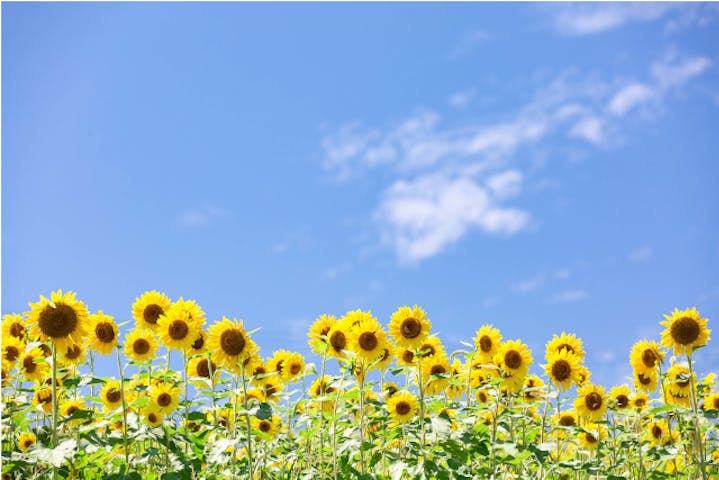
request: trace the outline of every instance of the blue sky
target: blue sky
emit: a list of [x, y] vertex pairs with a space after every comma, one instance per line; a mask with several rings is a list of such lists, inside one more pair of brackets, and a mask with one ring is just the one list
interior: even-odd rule
[[[420, 303], [451, 350], [485, 323], [494, 323], [508, 339], [521, 337], [534, 349], [535, 365], [543, 362], [543, 344], [562, 329], [583, 337], [595, 380], [609, 385], [625, 381], [630, 344], [643, 337], [659, 339], [661, 314], [693, 305], [713, 324], [719, 312], [719, 134], [719, 8], [708, 4], [168, 4], [7, 4], [2, 4], [2, 312], [26, 311], [28, 302], [57, 288], [75, 290], [93, 311], [100, 309], [125, 322], [135, 298], [150, 288], [199, 301], [211, 321], [226, 315], [245, 319], [266, 356], [279, 347], [307, 353], [306, 329], [318, 314], [370, 308], [383, 323], [399, 305]], [[719, 350], [712, 345], [700, 354], [700, 371], [719, 370]]]

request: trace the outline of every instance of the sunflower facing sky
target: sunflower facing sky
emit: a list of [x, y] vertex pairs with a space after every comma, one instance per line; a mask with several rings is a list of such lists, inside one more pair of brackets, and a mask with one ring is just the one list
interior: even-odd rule
[[579, 373], [580, 357], [563, 348], [558, 350], [554, 349], [548, 349], [547, 364], [544, 366], [546, 374], [552, 382], [562, 390], [566, 390], [570, 389], [573, 383], [579, 384]]
[[417, 349], [428, 336], [431, 328], [431, 323], [427, 317], [426, 312], [415, 304], [413, 307], [405, 306], [401, 307], [392, 314], [388, 328], [390, 334], [398, 346], [410, 349]]
[[241, 363], [250, 356], [254, 354], [257, 350], [256, 344], [250, 339], [245, 330], [242, 322], [235, 319], [231, 320], [223, 316], [221, 320], [210, 327], [208, 331], [207, 347], [218, 364], [232, 371], [239, 373]]
[[25, 342], [27, 333], [26, 330], [26, 322], [22, 315], [18, 314], [7, 314], [2, 317], [2, 338], [6, 339], [9, 337], [13, 337], [20, 341]]
[[154, 291], [149, 291], [143, 293], [134, 303], [132, 309], [132, 315], [136, 322], [137, 327], [146, 328], [153, 330], [157, 330], [157, 323], [161, 315], [165, 314], [169, 309], [171, 305], [171, 301], [165, 294]]
[[385, 351], [388, 347], [388, 342], [386, 333], [374, 317], [362, 319], [350, 329], [348, 343], [349, 350], [355, 353], [359, 358], [363, 359], [366, 365], [383, 356]]
[[149, 395], [152, 407], [164, 415], [169, 415], [176, 409], [179, 404], [180, 398], [180, 389], [167, 382], [157, 382], [150, 388]]
[[512, 340], [503, 343], [500, 347], [495, 355], [494, 360], [495, 364], [511, 375], [519, 374], [521, 376], [525, 375], [533, 361], [531, 353], [526, 344], [522, 343], [521, 340]]
[[659, 323], [667, 328], [661, 334], [661, 341], [662, 345], [669, 349], [673, 349], [675, 355], [690, 354], [694, 348], [706, 345], [710, 339], [711, 330], [707, 328], [708, 319], [702, 318], [696, 308], [692, 307], [681, 311], [675, 308], [671, 315], [664, 315], [666, 320]]
[[587, 419], [595, 421], [602, 421], [606, 412], [607, 404], [604, 387], [597, 385], [589, 384], [580, 388], [577, 392], [577, 397], [574, 402], [575, 409], [580, 416]]
[[547, 343], [546, 348], [545, 357], [548, 357], [552, 353], [558, 352], [563, 349], [576, 356], [581, 360], [585, 357], [585, 352], [582, 340], [577, 338], [575, 334], [568, 334], [563, 332], [558, 336], [555, 334], [551, 340]]
[[43, 342], [52, 341], [58, 352], [65, 352], [72, 345], [82, 343], [87, 334], [87, 324], [89, 316], [88, 310], [83, 302], [76, 299], [76, 292], [67, 292], [63, 294], [62, 289], [51, 293], [50, 299], [40, 295], [40, 300], [35, 303], [30, 303], [31, 310], [26, 313], [30, 323], [30, 337]]
[[186, 309], [173, 305], [165, 314], [161, 315], [157, 322], [157, 333], [161, 342], [169, 349], [174, 349], [183, 352], [191, 348], [192, 343], [196, 340], [201, 328], [201, 324], [194, 320], [191, 315]]
[[125, 339], [124, 349], [126, 357], [138, 362], [145, 362], [154, 359], [159, 345], [152, 330], [140, 328], [136, 328], [127, 335]]
[[387, 408], [392, 419], [399, 424], [411, 422], [417, 414], [418, 410], [418, 403], [416, 398], [411, 392], [404, 391], [397, 392], [387, 399]]
[[501, 344], [502, 336], [499, 330], [491, 325], [483, 325], [476, 333], [474, 340], [475, 345], [477, 349], [477, 361], [484, 363], [490, 363], [497, 352]]
[[89, 334], [88, 341], [91, 349], [103, 355], [109, 355], [118, 344], [119, 331], [113, 317], [105, 314], [99, 310], [96, 314], [90, 315], [88, 325]]
[[643, 373], [649, 370], [656, 370], [664, 359], [665, 354], [661, 346], [654, 341], [640, 340], [633, 345], [630, 352], [630, 362], [635, 372]]
[[336, 317], [332, 315], [322, 314], [317, 318], [308, 331], [308, 343], [314, 353], [319, 355], [323, 355], [328, 347], [328, 334], [337, 321]]

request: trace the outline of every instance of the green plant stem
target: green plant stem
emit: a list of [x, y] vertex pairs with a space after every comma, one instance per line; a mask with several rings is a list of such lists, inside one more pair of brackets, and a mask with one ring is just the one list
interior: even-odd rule
[[130, 466], [129, 455], [127, 436], [127, 408], [125, 396], [124, 379], [124, 375], [121, 360], [119, 345], [116, 349], [116, 353], [118, 369], [120, 378], [120, 387], [121, 399], [123, 415], [123, 441], [125, 457], [125, 460], [128, 470]]
[[422, 377], [421, 362], [421, 358], [419, 351], [415, 352], [415, 356], [417, 360], [417, 379], [419, 399], [420, 415], [421, 437], [421, 441], [423, 456], [423, 458], [426, 462], [426, 449], [424, 448], [426, 443], [425, 438], [425, 414], [424, 391], [424, 387]]
[[359, 396], [359, 422], [360, 444], [360, 464], [362, 477], [366, 472], [364, 457], [364, 387], [365, 373], [363, 360], [360, 364]]
[[692, 356], [691, 352], [687, 353], [687, 358], [689, 366], [689, 376], [690, 388], [691, 404], [693, 415], [694, 431], [698, 449], [699, 450], [700, 470], [703, 480], [707, 480], [705, 450], [704, 452], [703, 437], [699, 423], [698, 406], [695, 387]]
[[[53, 412], [52, 419], [52, 443], [51, 447], [53, 448], [57, 447], [57, 415], [58, 411], [57, 396], [57, 353], [55, 343], [51, 341], [52, 367], [52, 408]], [[53, 466], [53, 479], [57, 479], [57, 468]]]
[[[320, 420], [320, 468], [324, 474], [324, 426], [324, 408], [325, 400], [322, 400], [318, 408]], [[320, 393], [321, 398], [325, 398], [326, 394], [325, 373], [326, 357], [328, 348], [325, 344], [325, 349], [322, 356], [320, 379], [321, 392]]]
[[[183, 350], [183, 373], [184, 395], [185, 396], [184, 401], [185, 406], [184, 413], [184, 430], [185, 436], [189, 438], [189, 401], [187, 372], [188, 366], [187, 352]], [[189, 446], [188, 447], [188, 443], [185, 443], [185, 455], [187, 455]]]
[[243, 389], [243, 408], [245, 412], [245, 416], [247, 433], [248, 464], [248, 479], [253, 480], [253, 462], [252, 439], [250, 418], [249, 413], [247, 410], [247, 380], [245, 374], [244, 366], [241, 361], [241, 377]]

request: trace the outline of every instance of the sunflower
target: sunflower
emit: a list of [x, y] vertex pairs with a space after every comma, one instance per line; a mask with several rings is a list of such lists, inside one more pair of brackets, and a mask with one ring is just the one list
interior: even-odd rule
[[269, 376], [267, 380], [262, 387], [266, 400], [274, 402], [279, 399], [279, 395], [283, 388], [283, 384], [277, 378]]
[[116, 380], [110, 380], [104, 384], [100, 391], [100, 397], [103, 403], [103, 407], [106, 412], [110, 412], [116, 409], [122, 405], [122, 393], [120, 387], [120, 383]]
[[20, 370], [25, 377], [26, 378], [31, 381], [38, 382], [50, 375], [50, 368], [40, 348], [34, 348], [22, 354], [19, 359]]
[[373, 318], [362, 320], [351, 328], [349, 334], [348, 349], [353, 352], [367, 364], [383, 356], [386, 348], [388, 348], [388, 342], [386, 334], [379, 323]]
[[443, 392], [450, 382], [449, 377], [451, 374], [451, 367], [446, 356], [439, 356], [435, 355], [421, 359], [421, 364], [422, 382], [425, 393], [430, 394], [434, 394]]
[[481, 363], [490, 363], [501, 345], [502, 336], [499, 330], [491, 325], [483, 325], [476, 333], [474, 340], [477, 350], [477, 360]]
[[413, 307], [405, 306], [401, 307], [392, 314], [388, 328], [390, 334], [398, 346], [415, 350], [422, 344], [429, 334], [431, 327], [431, 323], [427, 318], [426, 312], [415, 304]]
[[41, 407], [43, 411], [47, 414], [52, 413], [52, 388], [48, 387], [37, 387], [34, 392], [32, 401], [33, 405]]
[[154, 291], [146, 291], [134, 302], [132, 309], [132, 315], [136, 322], [136, 326], [140, 328], [145, 328], [153, 330], [157, 330], [157, 323], [160, 317], [168, 311], [172, 304], [170, 300], [165, 294]]
[[506, 373], [512, 375], [524, 376], [528, 370], [533, 361], [531, 353], [525, 344], [521, 343], [521, 340], [512, 340], [502, 344], [495, 355], [494, 359], [494, 363], [502, 369]]
[[658, 419], [648, 423], [646, 427], [646, 439], [653, 445], [658, 446], [662, 446], [668, 443], [670, 439], [670, 431], [668, 423], [662, 419]]
[[[317, 378], [311, 385], [309, 392], [312, 397], [326, 397], [338, 393], [337, 388], [333, 386], [333, 377], [325, 376], [322, 378]], [[333, 411], [334, 405], [334, 401], [324, 398], [318, 399], [319, 406], [324, 413], [329, 413]]]
[[290, 352], [285, 357], [283, 367], [281, 373], [281, 378], [284, 383], [290, 383], [295, 380], [304, 372], [305, 366], [305, 362], [303, 357], [300, 353]]
[[430, 357], [435, 355], [442, 356], [446, 356], [445, 349], [438, 337], [432, 335], [425, 339], [425, 341], [418, 347], [417, 354], [420, 358]]
[[240, 362], [242, 362], [257, 351], [257, 346], [249, 337], [244, 329], [243, 322], [235, 319], [231, 320], [223, 316], [221, 321], [217, 322], [208, 329], [207, 347], [214, 357], [218, 364], [236, 373], [240, 372]]
[[559, 352], [564, 349], [569, 353], [577, 356], [581, 361], [585, 355], [582, 339], [577, 338], [575, 334], [569, 334], [562, 332], [560, 336], [554, 335], [552, 339], [546, 344], [545, 358], [548, 359], [551, 354]]
[[598, 448], [600, 441], [606, 438], [606, 428], [600, 424], [588, 423], [583, 426], [581, 431], [578, 433], [578, 437], [581, 447], [591, 450], [595, 450]]
[[591, 375], [591, 373], [587, 367], [583, 365], [579, 365], [578, 370], [578, 380], [577, 384], [578, 386], [582, 386], [586, 384], [590, 381]]
[[653, 392], [657, 390], [659, 383], [659, 376], [657, 370], [647, 370], [643, 372], [633, 371], [635, 388], [642, 391], [649, 392]]
[[690, 373], [687, 365], [675, 363], [667, 371], [666, 376], [668, 385], [668, 389], [671, 394], [676, 397], [689, 397], [691, 390], [691, 382], [696, 383], [696, 376], [690, 377]]
[[218, 372], [216, 364], [211, 359], [206, 356], [199, 356], [192, 359], [188, 362], [187, 373], [189, 377], [198, 377], [208, 379], [216, 377]]
[[524, 381], [524, 397], [525, 401], [530, 402], [542, 401], [545, 397], [545, 383], [539, 376], [535, 375], [531, 375], [526, 377]]
[[612, 408], [615, 408], [619, 410], [625, 410], [630, 406], [631, 402], [631, 391], [627, 385], [620, 385], [612, 388], [609, 393], [609, 397], [612, 401]]
[[151, 427], [157, 427], [162, 425], [163, 418], [163, 414], [154, 405], [150, 404], [145, 408], [141, 411], [142, 416], [147, 424]]
[[59, 352], [65, 352], [72, 345], [82, 343], [87, 334], [87, 325], [89, 314], [85, 304], [75, 298], [76, 293], [70, 291], [63, 294], [61, 289], [52, 293], [49, 300], [42, 295], [37, 303], [30, 303], [31, 311], [26, 313], [31, 324], [30, 331], [30, 336], [43, 342], [52, 341]]
[[383, 350], [383, 354], [368, 366], [370, 370], [379, 370], [383, 371], [387, 369], [392, 362], [394, 358], [393, 352], [397, 349], [392, 345], [391, 341], [388, 341], [387, 346]]
[[576, 412], [573, 410], [567, 410], [558, 415], [556, 413], [554, 419], [557, 426], [562, 427], [574, 427], [579, 425], [578, 420]]
[[719, 410], [719, 392], [714, 392], [707, 396], [704, 400], [703, 405], [703, 409], [707, 411], [710, 410]]
[[168, 383], [162, 383], [158, 382], [151, 387], [149, 394], [152, 407], [164, 415], [171, 415], [179, 404], [180, 396], [180, 389]]
[[279, 417], [273, 414], [270, 418], [264, 419], [252, 418], [251, 424], [253, 429], [258, 433], [258, 438], [261, 438], [269, 440], [277, 436], [281, 428], [281, 421]]
[[693, 349], [707, 344], [710, 339], [709, 335], [712, 331], [707, 328], [708, 319], [702, 318], [694, 306], [693, 308], [680, 311], [675, 308], [671, 315], [664, 315], [666, 321], [659, 323], [667, 328], [662, 333], [661, 344], [667, 348], [673, 349], [675, 355], [685, 354], [690, 355]]
[[475, 395], [477, 400], [479, 404], [484, 404], [488, 403], [491, 399], [491, 397], [488, 391], [483, 389], [480, 389], [476, 391], [476, 395]]
[[25, 349], [24, 343], [15, 337], [12, 336], [2, 337], [2, 360], [10, 365], [15, 365], [18, 361]]
[[19, 449], [23, 452], [27, 451], [31, 447], [36, 444], [37, 440], [35, 435], [31, 432], [23, 432], [18, 436], [17, 441], [17, 445]]
[[349, 332], [351, 325], [344, 317], [333, 324], [327, 334], [328, 345], [329, 345], [328, 353], [338, 359], [345, 359], [348, 348]]
[[363, 311], [358, 309], [353, 311], [348, 311], [340, 320], [340, 322], [346, 323], [350, 329], [355, 327], [364, 321], [377, 321], [370, 311]]
[[152, 330], [136, 328], [126, 336], [124, 350], [126, 356], [137, 362], [146, 362], [154, 359], [159, 345]]
[[572, 353], [568, 349], [562, 348], [558, 350], [552, 348], [547, 357], [547, 364], [544, 365], [545, 371], [550, 380], [561, 390], [567, 390], [571, 387], [572, 383], [579, 384], [579, 367], [580, 357]]
[[451, 364], [449, 384], [448, 385], [445, 392], [450, 400], [459, 400], [465, 392], [466, 388], [466, 375], [463, 370], [462, 364], [458, 358], [455, 358]]
[[665, 355], [660, 345], [653, 341], [641, 340], [633, 344], [630, 354], [630, 362], [633, 368], [637, 372], [642, 373], [648, 370], [656, 369], [662, 362]]
[[641, 391], [637, 391], [634, 396], [631, 400], [631, 405], [635, 410], [640, 411], [644, 411], [648, 406], [649, 402], [649, 398], [647, 394]]
[[679, 394], [676, 394], [669, 389], [668, 388], [667, 395], [667, 403], [674, 405], [678, 405], [683, 406], [687, 408], [691, 406], [690, 401], [690, 397]]
[[398, 365], [402, 366], [413, 367], [417, 365], [414, 351], [410, 349], [401, 348], [397, 347], [394, 354]]
[[[83, 399], [75, 398], [73, 399], [69, 399], [65, 401], [61, 404], [59, 409], [60, 413], [64, 416], [66, 421], [77, 411], [87, 410], [87, 407]], [[74, 419], [69, 422], [71, 425], [76, 426], [86, 422], [87, 420], [80, 418], [78, 419]]]
[[251, 383], [256, 386], [262, 386], [273, 373], [269, 371], [267, 365], [259, 354], [254, 354], [249, 357], [249, 361], [246, 367]]
[[13, 313], [14, 314], [7, 314], [2, 317], [2, 338], [7, 339], [13, 337], [21, 342], [25, 342], [27, 337], [26, 326], [26, 321], [22, 315]]
[[281, 349], [274, 352], [272, 356], [266, 362], [268, 373], [274, 375], [281, 380], [282, 378], [283, 368], [285, 364], [285, 361], [290, 352], [283, 349]]
[[386, 399], [390, 398], [391, 397], [400, 390], [397, 384], [393, 382], [386, 382], [382, 384], [382, 386], [381, 390], [384, 394]]
[[579, 389], [577, 393], [578, 397], [574, 402], [575, 408], [580, 416], [595, 421], [601, 421], [605, 414], [607, 408], [604, 387], [598, 385], [588, 384]]
[[329, 345], [328, 340], [328, 333], [337, 322], [336, 317], [332, 315], [322, 314], [315, 321], [310, 328], [308, 334], [308, 343], [312, 350], [314, 352], [319, 355], [324, 355]]
[[172, 348], [183, 352], [191, 348], [192, 343], [195, 341], [201, 329], [201, 324], [194, 320], [189, 312], [181, 306], [174, 304], [166, 313], [160, 316], [157, 322], [157, 332], [161, 342], [169, 349]]
[[417, 415], [418, 407], [417, 399], [410, 393], [406, 391], [401, 391], [396, 393], [387, 399], [387, 407], [392, 420], [399, 424], [408, 423]]
[[118, 344], [118, 340], [119, 332], [112, 316], [106, 315], [101, 311], [89, 316], [88, 328], [90, 333], [88, 339], [90, 348], [95, 351], [103, 355], [109, 355]]
[[80, 344], [75, 344], [67, 349], [61, 356], [58, 363], [67, 366], [73, 366], [78, 367], [84, 362], [85, 358], [85, 347]]

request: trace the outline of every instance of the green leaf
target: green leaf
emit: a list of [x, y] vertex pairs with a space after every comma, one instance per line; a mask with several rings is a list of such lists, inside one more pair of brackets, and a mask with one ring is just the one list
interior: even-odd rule
[[129, 472], [131, 473], [119, 474], [114, 474], [106, 475], [101, 478], [104, 480], [143, 480], [139, 473], [135, 472]]
[[267, 403], [262, 402], [259, 406], [254, 416], [260, 420], [266, 420], [272, 417], [272, 410], [271, 406]]

